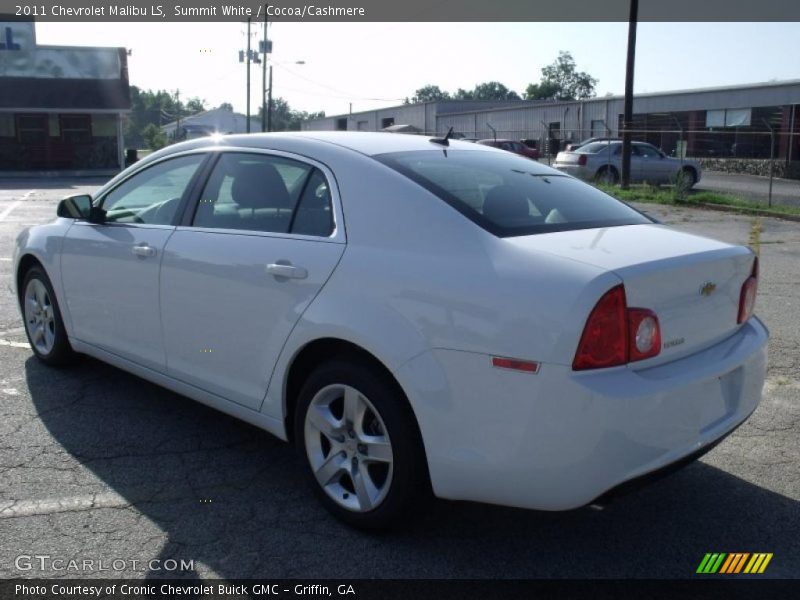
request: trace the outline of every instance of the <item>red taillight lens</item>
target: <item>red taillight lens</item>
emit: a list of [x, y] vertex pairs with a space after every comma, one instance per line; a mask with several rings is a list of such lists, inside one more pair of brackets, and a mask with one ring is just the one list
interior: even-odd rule
[[573, 370], [595, 369], [621, 365], [631, 362], [650, 358], [659, 354], [661, 349], [661, 339], [659, 322], [655, 313], [651, 310], [638, 308], [627, 308], [624, 286], [620, 285], [608, 291], [598, 302], [592, 311], [585, 326], [573, 363]]
[[754, 310], [757, 292], [759, 267], [758, 262], [758, 257], [754, 257], [754, 261], [751, 275], [744, 283], [741, 289], [740, 295], [740, 299], [737, 323], [741, 324], [751, 317]]
[[630, 361], [634, 361], [641, 360], [655, 356], [660, 352], [661, 344], [660, 329], [657, 317], [652, 311], [646, 309], [632, 308], [628, 310], [629, 341]]
[[578, 163], [576, 163], [580, 166], [585, 166], [587, 163], [587, 155], [585, 154], [581, 154], [578, 159]]
[[593, 369], [620, 365], [626, 363], [628, 357], [626, 303], [624, 287], [620, 285], [608, 291], [598, 302], [592, 311], [585, 326], [573, 363], [573, 370]]

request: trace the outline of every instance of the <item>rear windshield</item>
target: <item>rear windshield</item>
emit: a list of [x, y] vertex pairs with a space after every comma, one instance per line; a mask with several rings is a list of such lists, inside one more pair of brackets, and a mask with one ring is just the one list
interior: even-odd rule
[[446, 202], [469, 219], [496, 236], [507, 237], [559, 231], [650, 223], [649, 219], [625, 204], [590, 186], [568, 176], [552, 173], [529, 159], [508, 153], [448, 150], [432, 150], [376, 155], [376, 159], [413, 180]]
[[579, 149], [581, 153], [585, 153], [592, 154], [597, 153], [606, 149], [610, 146], [616, 146], [615, 142], [606, 142], [600, 141], [598, 142], [592, 142], [580, 147]]

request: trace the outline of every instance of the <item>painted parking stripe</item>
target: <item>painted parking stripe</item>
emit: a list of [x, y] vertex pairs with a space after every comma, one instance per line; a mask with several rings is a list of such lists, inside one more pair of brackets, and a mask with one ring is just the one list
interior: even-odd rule
[[0, 346], [5, 346], [17, 348], [30, 349], [30, 345], [26, 342], [24, 343], [20, 342], [16, 342], [0, 339]]
[[0, 501], [0, 519], [16, 518], [59, 513], [85, 511], [102, 508], [123, 508], [131, 506], [131, 502], [118, 494], [110, 492], [95, 494], [62, 498], [35, 500], [10, 500]]
[[4, 220], [16, 207], [22, 203], [21, 199], [20, 201], [16, 201], [14, 202], [4, 210], [0, 213], [0, 222]]

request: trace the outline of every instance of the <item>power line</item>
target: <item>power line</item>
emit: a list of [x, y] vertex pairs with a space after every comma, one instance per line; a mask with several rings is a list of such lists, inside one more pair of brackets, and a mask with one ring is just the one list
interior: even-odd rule
[[[273, 65], [277, 66], [280, 68], [297, 77], [315, 85], [325, 88], [343, 96], [338, 96], [339, 98], [348, 99], [372, 101], [383, 101], [388, 102], [403, 101], [405, 98], [375, 98], [365, 97], [345, 91], [311, 79], [297, 73], [280, 64], [273, 61]], [[336, 96], [328, 95], [328, 97], [334, 97]]]

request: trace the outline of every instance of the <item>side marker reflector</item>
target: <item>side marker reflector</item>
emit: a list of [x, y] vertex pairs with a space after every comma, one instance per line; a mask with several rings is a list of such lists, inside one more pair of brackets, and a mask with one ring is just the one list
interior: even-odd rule
[[492, 357], [492, 364], [494, 367], [514, 370], [530, 373], [538, 373], [539, 369], [539, 362], [527, 361], [502, 357]]

